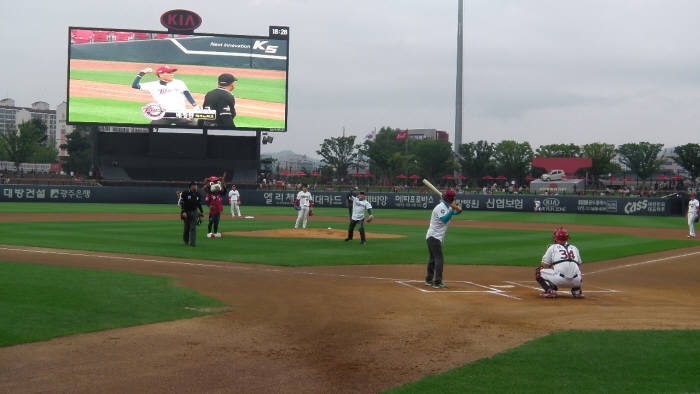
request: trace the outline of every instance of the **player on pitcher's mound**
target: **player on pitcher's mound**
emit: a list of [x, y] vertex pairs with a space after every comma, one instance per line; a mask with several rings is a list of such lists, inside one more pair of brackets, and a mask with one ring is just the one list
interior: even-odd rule
[[569, 235], [567, 231], [563, 228], [559, 228], [553, 232], [553, 238], [554, 244], [548, 247], [547, 251], [542, 258], [541, 266], [537, 268], [535, 277], [537, 282], [541, 285], [544, 291], [539, 295], [544, 298], [556, 298], [559, 287], [571, 288], [571, 293], [574, 298], [583, 298], [581, 287], [582, 279], [582, 274], [579, 267], [582, 262], [579, 250], [575, 246], [568, 243]]
[[352, 213], [349, 226], [347, 239], [346, 237], [345, 242], [352, 240], [355, 227], [359, 224], [359, 231], [361, 238], [361, 244], [366, 245], [366, 237], [364, 228], [365, 216], [365, 211], [370, 214], [365, 221], [370, 222], [373, 220], [372, 207], [371, 203], [365, 199], [365, 195], [364, 191], [359, 191], [357, 197], [353, 196], [350, 197], [352, 202]]
[[150, 67], [140, 71], [137, 75], [132, 84], [132, 88], [148, 91], [156, 102], [161, 106], [165, 113], [162, 119], [152, 120], [150, 124], [157, 125], [170, 125], [191, 126], [195, 125], [192, 119], [182, 118], [177, 118], [176, 112], [186, 110], [185, 98], [191, 104], [193, 108], [198, 108], [197, 104], [183, 81], [174, 78], [174, 73], [178, 70], [165, 65], [160, 67], [156, 70], [156, 74], [159, 80], [150, 82], [141, 83], [142, 76], [153, 71]]

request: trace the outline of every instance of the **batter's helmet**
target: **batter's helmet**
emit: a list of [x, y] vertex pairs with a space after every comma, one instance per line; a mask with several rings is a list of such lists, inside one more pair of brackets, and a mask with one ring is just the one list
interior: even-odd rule
[[442, 196], [442, 198], [445, 202], [450, 203], [454, 202], [454, 201], [456, 197], [456, 193], [452, 190], [447, 190]]
[[569, 240], [569, 235], [567, 231], [562, 227], [558, 229], [556, 229], [553, 233], [553, 240], [556, 242], [565, 242]]

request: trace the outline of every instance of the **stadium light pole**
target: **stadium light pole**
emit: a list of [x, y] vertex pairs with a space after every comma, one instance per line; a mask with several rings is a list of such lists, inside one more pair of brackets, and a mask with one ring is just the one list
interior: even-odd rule
[[457, 156], [459, 153], [459, 146], [462, 142], [462, 122], [463, 106], [462, 102], [463, 96], [463, 84], [462, 80], [463, 68], [463, 0], [458, 0], [458, 21], [457, 44], [457, 60], [456, 83], [455, 117], [455, 130], [454, 151]]

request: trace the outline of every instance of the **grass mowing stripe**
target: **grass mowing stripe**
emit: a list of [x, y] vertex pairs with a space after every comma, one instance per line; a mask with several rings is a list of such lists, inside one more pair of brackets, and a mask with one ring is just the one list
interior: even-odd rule
[[700, 368], [700, 330], [672, 330], [666, 331], [650, 330], [645, 331], [574, 331], [555, 333], [486, 359], [482, 359], [439, 375], [430, 376], [413, 383], [389, 390], [386, 393], [541, 393], [546, 386], [545, 391], [575, 393], [608, 392], [616, 393], [665, 392], [700, 392], [700, 382], [697, 378], [697, 372]]
[[[514, 222], [592, 225], [635, 227], [666, 228], [687, 228], [687, 223], [683, 217], [660, 217], [553, 213], [507, 212], [473, 211], [466, 211], [462, 214], [454, 217], [454, 221], [467, 220], [482, 220], [504, 222]], [[179, 213], [174, 198], [172, 204], [112, 204], [90, 203], [16, 202], [6, 202], [0, 205], [0, 212], [87, 212], [162, 213]], [[431, 210], [389, 209], [375, 208], [376, 218], [424, 219], [427, 225]], [[290, 207], [276, 207], [250, 206], [244, 205], [241, 212], [245, 215], [280, 215], [296, 217], [297, 213]], [[347, 209], [340, 208], [314, 207], [315, 216], [347, 217]], [[228, 206], [224, 206], [224, 213], [229, 214]]]
[[[237, 77], [234, 93], [235, 97], [276, 103], [285, 103], [285, 79], [256, 78], [247, 77]], [[70, 79], [124, 85], [130, 88], [138, 70], [131, 72], [115, 71], [93, 70], [73, 69], [70, 73]], [[183, 81], [186, 85], [190, 92], [204, 94], [217, 87], [217, 76], [176, 73], [175, 78]], [[142, 83], [159, 80], [154, 73], [142, 77]]]
[[[182, 223], [178, 220], [158, 220], [160, 221], [55, 222], [0, 223], [3, 243], [17, 245], [124, 253], [288, 266], [380, 264], [425, 264], [427, 253], [425, 242], [426, 226], [375, 224], [367, 227], [367, 232], [403, 234], [405, 238], [381, 239], [368, 235], [368, 244], [362, 248], [356, 241], [346, 243], [338, 239], [263, 238], [225, 235], [223, 239], [206, 239], [206, 223], [198, 228], [198, 242], [199, 248], [185, 247], [182, 241]], [[446, 264], [536, 266], [551, 239], [551, 232], [460, 228], [449, 229], [444, 246]], [[652, 239], [626, 235], [581, 233], [576, 235], [575, 243], [580, 249], [585, 263], [690, 246], [693, 241]], [[220, 228], [220, 232], [278, 229], [292, 228], [293, 218], [288, 221], [225, 221]], [[330, 226], [336, 229], [346, 229], [346, 223], [314, 221], [311, 227], [324, 229]]]
[[6, 262], [0, 262], [0, 347], [75, 334], [200, 316], [208, 314], [187, 308], [220, 307], [226, 305], [219, 301], [202, 295], [191, 290], [177, 286], [172, 278], [145, 275]]

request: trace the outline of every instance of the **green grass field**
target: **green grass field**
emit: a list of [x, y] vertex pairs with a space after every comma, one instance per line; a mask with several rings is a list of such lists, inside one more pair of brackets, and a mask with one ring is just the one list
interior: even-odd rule
[[[631, 331], [561, 332], [532, 341], [522, 346], [392, 390], [399, 393], [530, 392], [554, 391], [567, 392], [700, 392], [700, 382], [695, 376], [700, 367], [700, 330], [686, 331]], [[181, 242], [181, 222], [175, 218], [179, 209], [174, 205], [56, 203], [2, 203], [0, 212], [68, 212], [173, 213], [173, 220], [157, 220], [101, 222], [28, 222], [0, 223], [0, 236], [4, 244], [118, 252], [291, 266], [333, 264], [424, 264], [427, 254], [424, 240], [429, 210], [375, 210], [376, 217], [424, 219], [426, 224], [419, 226], [401, 226], [375, 223], [368, 226], [368, 231], [403, 234], [408, 237], [396, 239], [370, 239], [366, 246], [334, 240], [274, 239], [228, 236], [222, 239], [205, 239], [206, 222], [198, 229], [198, 245], [208, 244], [206, 248], [187, 248]], [[180, 292], [170, 279], [118, 273], [36, 266], [0, 262], [0, 346], [128, 325], [196, 316], [187, 306], [222, 305], [192, 293], [173, 295], [168, 292]], [[445, 246], [446, 264], [522, 265], [535, 267], [550, 240], [551, 232], [452, 228], [448, 232]], [[485, 220], [542, 223], [671, 228], [685, 228], [684, 220], [676, 217], [627, 217], [607, 215], [504, 213], [474, 211], [458, 216], [455, 220]], [[574, 233], [572, 241], [580, 248], [586, 263], [618, 257], [697, 245], [687, 240], [661, 240], [622, 235]], [[245, 231], [293, 227], [296, 212], [286, 207], [244, 207], [243, 213], [249, 215], [285, 215], [289, 220], [222, 220], [221, 231]], [[316, 216], [345, 217], [346, 209], [315, 208]], [[309, 226], [320, 228], [345, 228], [346, 223], [328, 222], [312, 218]], [[144, 298], [157, 300], [142, 305]], [[70, 301], [86, 299], [76, 306]], [[116, 315], [127, 315], [127, 323]], [[91, 299], [95, 293], [101, 294], [95, 301]], [[46, 277], [62, 279], [47, 282]], [[158, 313], [168, 309], [167, 317]]]
[[571, 393], [665, 393], [700, 392], [700, 382], [697, 373], [700, 369], [700, 330], [664, 331], [644, 331], [574, 331], [555, 333], [486, 359], [482, 359], [439, 375], [430, 376], [413, 383], [387, 391], [387, 393], [537, 393], [548, 392]]
[[[206, 239], [206, 219], [198, 230], [198, 244], [207, 247], [196, 249], [185, 247], [181, 239], [182, 223], [177, 218], [178, 208], [174, 206], [134, 206], [135, 211], [149, 210], [173, 213], [173, 220], [130, 221], [52, 222], [0, 223], [0, 231], [3, 235], [3, 242], [17, 245], [142, 254], [147, 255], [205, 259], [285, 266], [379, 264], [424, 264], [426, 258], [425, 234], [427, 225], [412, 225], [371, 224], [366, 227], [368, 232], [399, 234], [406, 237], [393, 239], [373, 239], [371, 234], [365, 247], [335, 239], [308, 239], [276, 238], [272, 248], [268, 238], [254, 237], [226, 236], [222, 239]], [[447, 264], [536, 266], [550, 241], [551, 233], [547, 231], [530, 231], [452, 227], [448, 232], [444, 246]], [[691, 246], [694, 241], [643, 238], [629, 235], [585, 233], [576, 233], [573, 239], [582, 252], [584, 261], [591, 262]], [[296, 217], [291, 214], [288, 220], [229, 220], [225, 214], [219, 232], [235, 232], [292, 228]], [[324, 229], [328, 227], [345, 230], [348, 225], [344, 222], [326, 222], [313, 218], [308, 227]], [[261, 208], [262, 213], [293, 213], [293, 209]], [[328, 209], [329, 213], [345, 214], [343, 209]]]
[[225, 306], [221, 302], [176, 285], [173, 279], [164, 277], [6, 262], [0, 262], [0, 341], [0, 347], [48, 339], [61, 336], [201, 316], [206, 314], [195, 309]]
[[[683, 217], [622, 216], [614, 215], [549, 213], [469, 211], [465, 211], [460, 215], [454, 217], [454, 221], [467, 220], [481, 220], [506, 222], [550, 223], [556, 225], [576, 224], [589, 225], [664, 228], [687, 228], [687, 223]], [[174, 200], [172, 205], [168, 204], [109, 204], [91, 203], [9, 202], [0, 204], [0, 212], [107, 212], [142, 213], [178, 213]], [[420, 219], [429, 220], [430, 210], [394, 209], [384, 209], [376, 208], [375, 215], [379, 218]], [[245, 201], [241, 211], [247, 215], [284, 215], [296, 218], [296, 212], [290, 207], [272, 207], [246, 206]], [[316, 216], [324, 216], [343, 217], [347, 216], [347, 210], [342, 208], [331, 208], [315, 207], [314, 211]]]
[[[284, 103], [286, 98], [286, 81], [281, 79], [240, 77], [235, 85], [234, 96], [239, 98], [277, 103]], [[70, 71], [70, 79], [125, 85], [130, 87], [137, 72], [106, 71], [74, 69]], [[217, 76], [177, 73], [176, 78], [183, 81], [191, 92], [204, 94], [217, 87]], [[154, 73], [142, 77], [142, 83], [158, 80]]]

